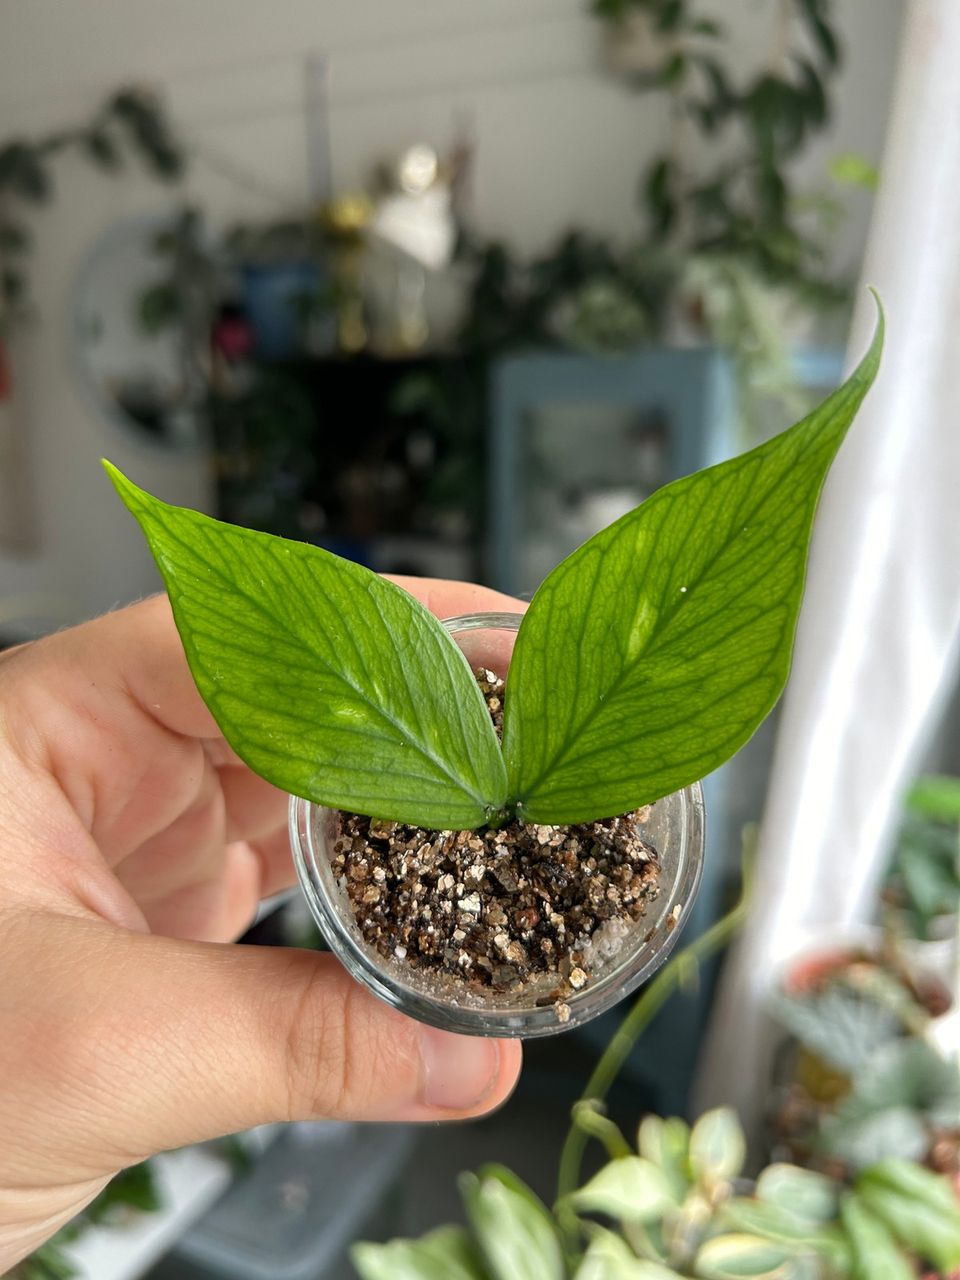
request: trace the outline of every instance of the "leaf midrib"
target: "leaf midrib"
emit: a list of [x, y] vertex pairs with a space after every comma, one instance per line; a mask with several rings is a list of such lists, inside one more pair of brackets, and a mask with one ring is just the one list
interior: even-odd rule
[[[476, 802], [484, 812], [491, 802], [451, 772], [450, 768], [423, 743], [416, 733], [408, 732], [394, 716], [371, 700], [369, 696], [349, 678], [336, 670], [322, 654], [316, 652], [303, 642], [302, 636], [298, 635], [300, 646], [307, 653], [335, 679], [343, 683], [355, 693], [359, 699], [396, 732], [400, 740], [409, 739], [422, 756], [433, 765], [465, 795]], [[235, 594], [240, 594], [252, 605], [258, 616], [265, 617], [262, 603], [242, 586], [221, 576], [221, 581]], [[193, 644], [191, 628], [185, 628], [192, 638], [188, 646], [212, 686], [211, 699], [216, 705], [220, 700], [220, 689]], [[165, 520], [164, 528], [167, 535], [193, 555], [197, 555], [196, 548], [188, 546]], [[219, 576], [221, 571], [207, 561], [212, 572]], [[386, 622], [378, 608], [379, 617], [386, 628]], [[187, 594], [178, 584], [178, 594]], [[418, 717], [418, 726], [422, 729]]]
[[[629, 675], [633, 675], [638, 667], [655, 655], [658, 642], [663, 643], [665, 633], [683, 606], [683, 601], [672, 605], [668, 604], [664, 613], [658, 613], [657, 634], [633, 661], [622, 664], [615, 678], [589, 706], [586, 712], [571, 731], [565, 743], [540, 769], [534, 780], [526, 785], [525, 791], [528, 796], [542, 783], [545, 777], [558, 770], [573, 749], [575, 742], [592, 722], [606, 710], [604, 703], [616, 694]], [[699, 573], [689, 585], [694, 589], [734, 544], [729, 541], [703, 565]], [[786, 476], [782, 475], [759, 496], [743, 518], [749, 523], [773, 491], [783, 483]], [[742, 472], [750, 457], [749, 453], [744, 456], [738, 472]], [[603, 547], [600, 551], [601, 564], [606, 557], [608, 549]], [[855, 397], [851, 394], [842, 401], [844, 409], [848, 399]], [[591, 588], [593, 592], [599, 574], [596, 574]], [[782, 440], [786, 446], [792, 431]], [[515, 797], [522, 804], [524, 797]]]

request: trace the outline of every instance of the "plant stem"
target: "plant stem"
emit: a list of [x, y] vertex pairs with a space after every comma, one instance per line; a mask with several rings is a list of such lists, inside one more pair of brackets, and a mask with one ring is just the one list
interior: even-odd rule
[[574, 1109], [575, 1117], [566, 1137], [559, 1161], [556, 1214], [570, 1255], [576, 1251], [579, 1232], [577, 1217], [563, 1199], [577, 1188], [583, 1154], [589, 1135], [582, 1123], [582, 1114], [591, 1103], [593, 1111], [603, 1101], [638, 1039], [673, 992], [687, 981], [699, 964], [724, 947], [741, 927], [746, 915], [751, 879], [749, 858], [744, 855], [741, 894], [735, 906], [691, 944], [676, 954], [641, 993], [603, 1052]]
[[599, 1103], [592, 1099], [576, 1103], [573, 1108], [573, 1124], [586, 1135], [597, 1139], [602, 1142], [611, 1160], [622, 1158], [633, 1154], [633, 1150], [616, 1124], [601, 1112]]

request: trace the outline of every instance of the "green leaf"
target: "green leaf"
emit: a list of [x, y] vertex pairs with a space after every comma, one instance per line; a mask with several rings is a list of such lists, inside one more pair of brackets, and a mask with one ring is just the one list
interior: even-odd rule
[[836, 155], [830, 162], [829, 169], [831, 176], [835, 181], [846, 185], [857, 186], [875, 193], [879, 186], [879, 171], [875, 165], [858, 153], [848, 152]]
[[922, 917], [926, 927], [940, 913], [956, 914], [960, 890], [960, 882], [953, 864], [954, 852], [952, 848], [950, 861], [942, 860], [936, 847], [923, 847], [911, 842], [904, 842], [897, 853], [897, 868], [902, 879], [904, 889], [914, 910]]
[[663, 33], [674, 32], [681, 24], [685, 15], [685, 7], [684, 0], [663, 0], [655, 20], [655, 29]]
[[668, 157], [661, 157], [652, 163], [645, 178], [643, 189], [645, 201], [655, 235], [663, 238], [668, 235], [676, 220], [677, 204], [673, 189], [674, 177], [672, 160]]
[[638, 1133], [638, 1149], [641, 1156], [655, 1164], [665, 1175], [675, 1196], [681, 1200], [690, 1188], [689, 1166], [690, 1127], [682, 1119], [675, 1117], [662, 1118], [650, 1113], [641, 1120]]
[[714, 1237], [702, 1246], [696, 1257], [695, 1274], [703, 1280], [787, 1280], [792, 1251], [787, 1247], [746, 1234], [732, 1234]]
[[926, 1153], [929, 1143], [927, 1130], [920, 1115], [908, 1106], [892, 1106], [877, 1110], [848, 1098], [835, 1114], [826, 1117], [821, 1125], [818, 1144], [827, 1154], [844, 1161], [855, 1169], [862, 1169], [896, 1152], [917, 1160]]
[[755, 1198], [733, 1197], [722, 1205], [718, 1213], [723, 1222], [734, 1229], [791, 1247], [797, 1255], [829, 1261], [832, 1268], [841, 1270], [849, 1261], [849, 1249], [841, 1232], [834, 1225], [816, 1224], [795, 1214], [788, 1208]]
[[565, 1269], [559, 1241], [553, 1219], [544, 1205], [520, 1179], [501, 1166], [491, 1165], [474, 1174], [462, 1174], [460, 1184], [468, 1215], [494, 1280], [563, 1280]]
[[906, 800], [907, 807], [916, 814], [944, 823], [960, 823], [960, 778], [941, 775], [928, 775], [918, 779], [908, 793]]
[[504, 768], [489, 713], [465, 658], [439, 622], [406, 592], [362, 567], [314, 547], [230, 526], [151, 497], [105, 463], [119, 494], [140, 525], [163, 575], [194, 681], [230, 745], [255, 772], [287, 791], [321, 804], [433, 828], [462, 829], [480, 826], [504, 804]]
[[776, 1163], [765, 1168], [758, 1178], [756, 1186], [756, 1197], [764, 1202], [786, 1209], [799, 1218], [815, 1226], [823, 1225], [833, 1220], [837, 1210], [837, 1184], [825, 1175], [784, 1163]]
[[777, 701], [788, 674], [814, 515], [825, 475], [878, 368], [883, 338], [882, 313], [868, 354], [845, 384], [797, 426], [746, 454], [670, 484], [572, 554], [550, 574], [535, 595], [518, 633], [506, 693], [504, 747], [511, 797], [524, 821], [561, 823], [589, 821], [629, 811], [679, 789], [717, 768], [746, 742]]
[[960, 1201], [950, 1181], [946, 1177], [936, 1174], [924, 1167], [906, 1159], [892, 1158], [879, 1162], [863, 1172], [857, 1179], [857, 1187], [870, 1186], [893, 1191], [926, 1204], [932, 1209], [947, 1215], [960, 1216]]
[[689, 1158], [691, 1169], [699, 1180], [710, 1185], [729, 1180], [739, 1175], [746, 1157], [746, 1144], [743, 1130], [735, 1112], [730, 1108], [717, 1108], [702, 1115], [693, 1126], [690, 1139]]
[[840, 1071], [853, 1074], [868, 1066], [877, 1051], [899, 1034], [902, 1024], [894, 1011], [873, 1000], [848, 990], [830, 986], [826, 991], [800, 995], [778, 995], [770, 1001], [770, 1010], [776, 1020], [826, 1063]]
[[611, 1232], [598, 1228], [592, 1238], [586, 1253], [574, 1276], [574, 1280], [683, 1280], [679, 1273], [656, 1262], [639, 1259], [621, 1237]]
[[886, 1226], [854, 1195], [850, 1194], [844, 1198], [841, 1208], [842, 1222], [852, 1246], [854, 1261], [854, 1280], [916, 1280], [916, 1271], [902, 1252]]
[[910, 1195], [904, 1195], [872, 1183], [858, 1184], [858, 1198], [886, 1225], [901, 1244], [921, 1257], [931, 1262], [942, 1272], [948, 1272], [960, 1265], [960, 1213], [950, 1214]]
[[903, 1037], [882, 1048], [858, 1077], [853, 1097], [864, 1105], [878, 1109], [900, 1105], [913, 1107], [924, 1113], [933, 1115], [937, 1124], [947, 1128], [960, 1128], [960, 1074], [955, 1063], [944, 1058], [929, 1044], [922, 1040]]
[[351, 1259], [362, 1280], [486, 1280], [486, 1276], [467, 1232], [460, 1227], [442, 1227], [417, 1240], [394, 1240], [384, 1244], [359, 1243], [353, 1246], [350, 1252]]
[[676, 1206], [678, 1201], [674, 1187], [664, 1172], [649, 1160], [630, 1156], [613, 1161], [600, 1170], [588, 1183], [570, 1196], [570, 1201], [578, 1211], [603, 1213], [623, 1221], [651, 1222]]
[[916, 1160], [924, 1156], [929, 1146], [928, 1123], [948, 1128], [960, 1127], [960, 1077], [954, 1064], [945, 1060], [924, 1041], [903, 1037], [879, 1049], [857, 1075], [854, 1090], [821, 1125], [821, 1137], [826, 1150], [861, 1170], [894, 1155]]
[[120, 151], [116, 143], [107, 130], [101, 127], [94, 127], [84, 134], [81, 141], [84, 148], [93, 162], [105, 171], [117, 171], [121, 166], [122, 161]]

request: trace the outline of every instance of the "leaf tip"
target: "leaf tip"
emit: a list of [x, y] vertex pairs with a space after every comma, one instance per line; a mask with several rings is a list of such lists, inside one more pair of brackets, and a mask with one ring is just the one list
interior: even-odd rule
[[101, 458], [101, 464], [118, 494], [129, 509], [131, 505], [131, 500], [143, 492], [131, 481], [111, 462], [105, 458]]

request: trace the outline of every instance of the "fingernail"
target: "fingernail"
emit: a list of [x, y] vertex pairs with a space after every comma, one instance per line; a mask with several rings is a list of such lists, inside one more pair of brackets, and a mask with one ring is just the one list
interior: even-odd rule
[[496, 1042], [479, 1038], [459, 1035], [423, 1026], [420, 1038], [421, 1053], [424, 1070], [423, 1103], [430, 1108], [454, 1111], [470, 1111], [480, 1107], [491, 1093], [499, 1077], [500, 1051]]

